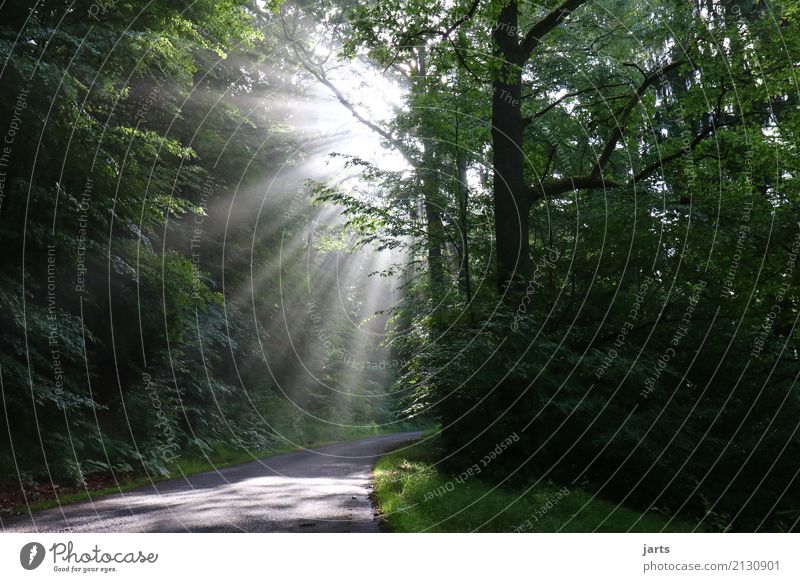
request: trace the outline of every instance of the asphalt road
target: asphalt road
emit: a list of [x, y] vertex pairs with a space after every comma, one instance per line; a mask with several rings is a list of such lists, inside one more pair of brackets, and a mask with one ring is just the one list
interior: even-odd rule
[[284, 454], [236, 466], [157, 483], [146, 487], [85, 502], [47, 510], [3, 522], [1, 530], [12, 532], [345, 532], [377, 532], [379, 523], [370, 498], [373, 466], [380, 455], [415, 437], [420, 433], [399, 433], [324, 446], [316, 449]]

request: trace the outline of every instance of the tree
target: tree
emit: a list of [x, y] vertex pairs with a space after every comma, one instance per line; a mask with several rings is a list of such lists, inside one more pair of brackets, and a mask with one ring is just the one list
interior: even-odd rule
[[[422, 332], [410, 342], [418, 355], [400, 382], [414, 389], [416, 410], [434, 407], [443, 423], [449, 459], [458, 466], [513, 431], [525, 431], [521, 446], [494, 466], [498, 478], [586, 480], [603, 492], [624, 491], [639, 503], [690, 511], [731, 527], [791, 527], [791, 519], [771, 513], [794, 478], [783, 454], [771, 467], [769, 503], [746, 501], [763, 480], [753, 460], [776, 426], [788, 449], [798, 447], [790, 417], [799, 404], [790, 373], [763, 382], [764, 365], [795, 370], [793, 325], [786, 321], [777, 329], [769, 322], [780, 312], [795, 317], [797, 296], [792, 214], [797, 206], [797, 168], [791, 136], [796, 130], [793, 75], [779, 38], [794, 37], [795, 16], [789, 3], [704, 2], [695, 4], [568, 1], [537, 6], [507, 1], [441, 3], [389, 2], [353, 8], [351, 46], [365, 47], [381, 67], [402, 67], [420, 44], [427, 48], [429, 78], [469, 80], [429, 95], [438, 111], [452, 111], [461, 94], [491, 132], [472, 129], [467, 139], [474, 156], [466, 171], [476, 177], [489, 171], [491, 237], [484, 231], [470, 238], [475, 262], [493, 258], [496, 295], [479, 295], [476, 325], [459, 325], [460, 312], [448, 313], [446, 342]], [[759, 347], [767, 335], [779, 344], [767, 360]], [[426, 330], [427, 312], [412, 307], [413, 319]], [[437, 127], [438, 140], [447, 140], [454, 124]], [[766, 295], [780, 299], [780, 309], [766, 310]], [[777, 165], [766, 160], [778, 150], [788, 152]], [[751, 354], [748, 360], [730, 361], [733, 352]], [[775, 280], [781, 281], [783, 293], [771, 295]], [[755, 283], [743, 273], [760, 273]]]

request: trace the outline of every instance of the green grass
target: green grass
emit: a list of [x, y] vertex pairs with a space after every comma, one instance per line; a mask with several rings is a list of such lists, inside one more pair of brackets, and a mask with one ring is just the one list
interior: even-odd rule
[[653, 511], [645, 513], [597, 498], [580, 489], [566, 488], [550, 483], [542, 483], [526, 492], [525, 488], [496, 488], [472, 475], [456, 481], [457, 475], [444, 474], [433, 463], [438, 459], [436, 437], [425, 443], [383, 456], [375, 467], [375, 495], [380, 511], [393, 532], [513, 532], [595, 532], [685, 532], [694, 530], [695, 524], [684, 519], [670, 521], [669, 517]]

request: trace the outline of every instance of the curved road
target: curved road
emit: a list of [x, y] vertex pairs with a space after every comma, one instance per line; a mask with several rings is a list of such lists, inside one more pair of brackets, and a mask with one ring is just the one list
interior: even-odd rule
[[182, 478], [163, 481], [146, 487], [85, 502], [44, 511], [2, 522], [2, 530], [12, 532], [342, 532], [378, 532], [378, 521], [370, 499], [373, 466], [379, 456], [405, 442], [418, 437], [420, 433], [399, 433], [328, 445], [315, 449], [284, 454], [244, 464]]

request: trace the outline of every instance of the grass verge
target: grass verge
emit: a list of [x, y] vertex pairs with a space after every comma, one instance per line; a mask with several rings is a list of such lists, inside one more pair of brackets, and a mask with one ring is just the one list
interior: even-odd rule
[[542, 483], [529, 490], [493, 486], [465, 473], [458, 476], [442, 473], [434, 464], [441, 456], [436, 438], [424, 443], [389, 454], [379, 459], [375, 469], [375, 499], [389, 529], [395, 532], [618, 532], [686, 532], [694, 530], [695, 524], [687, 520], [677, 520], [653, 511], [645, 513], [597, 498], [580, 489], [566, 488], [550, 483]]

